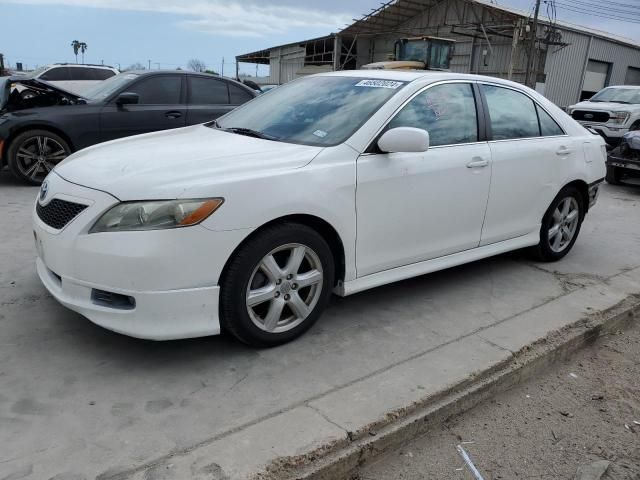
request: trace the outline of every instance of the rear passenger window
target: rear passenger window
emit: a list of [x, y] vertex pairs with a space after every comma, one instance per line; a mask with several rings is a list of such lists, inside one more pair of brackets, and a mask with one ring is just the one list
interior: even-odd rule
[[530, 98], [523, 94], [513, 90], [505, 88], [487, 85], [482, 85], [483, 90], [488, 104], [489, 113], [491, 120], [491, 127], [494, 140], [501, 140], [536, 137], [540, 136], [540, 132], [535, 104]]
[[181, 87], [182, 79], [180, 75], [162, 75], [143, 79], [126, 91], [136, 93], [140, 96], [139, 104], [156, 105], [167, 105], [180, 104]]
[[226, 82], [217, 79], [198, 77], [189, 77], [190, 85], [190, 104], [201, 105], [229, 105], [229, 97]]
[[540, 127], [542, 136], [549, 136], [564, 135], [564, 132], [561, 128], [551, 116], [539, 106], [536, 105], [540, 123]]
[[70, 67], [69, 70], [69, 74], [70, 80], [79, 81], [84, 81], [95, 80], [95, 79], [92, 73], [92, 69], [88, 68], [78, 67]]
[[477, 142], [478, 138], [477, 116], [473, 91], [471, 85], [466, 83], [454, 83], [434, 86], [422, 92], [412, 99], [391, 121], [388, 126], [389, 129], [399, 127], [413, 127], [426, 130], [430, 137], [430, 145], [435, 146]]
[[243, 88], [240, 87], [231, 83], [228, 83], [230, 96], [231, 104], [235, 105], [239, 105], [245, 103], [253, 98], [253, 96]]
[[70, 76], [67, 67], [56, 67], [47, 71], [38, 78], [47, 81], [66, 81], [70, 80]]

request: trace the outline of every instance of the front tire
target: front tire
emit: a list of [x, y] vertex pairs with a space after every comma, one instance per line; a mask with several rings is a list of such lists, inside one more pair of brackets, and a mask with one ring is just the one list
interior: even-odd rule
[[332, 252], [326, 241], [316, 231], [305, 225], [294, 223], [284, 223], [265, 228], [241, 246], [230, 261], [221, 282], [220, 305], [220, 319], [222, 330], [229, 333], [242, 342], [256, 347], [267, 347], [279, 345], [290, 341], [301, 335], [315, 323], [328, 303], [333, 285], [335, 268]]
[[15, 177], [31, 185], [40, 185], [48, 174], [54, 167], [71, 153], [71, 149], [68, 143], [58, 135], [48, 130], [35, 129], [24, 132], [12, 140], [7, 152], [9, 168]]
[[563, 189], [556, 197], [543, 217], [540, 233], [540, 243], [534, 248], [534, 253], [538, 260], [549, 262], [557, 261], [564, 257], [571, 250], [577, 239], [586, 211], [583, 196], [577, 188], [569, 186]]

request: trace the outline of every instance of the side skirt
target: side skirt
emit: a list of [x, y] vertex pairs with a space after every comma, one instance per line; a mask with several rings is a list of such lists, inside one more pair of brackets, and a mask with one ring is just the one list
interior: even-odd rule
[[460, 265], [526, 247], [537, 245], [539, 241], [539, 231], [534, 231], [529, 234], [512, 239], [437, 258], [387, 270], [362, 277], [344, 283], [337, 287], [333, 292], [340, 296], [346, 296], [376, 287]]

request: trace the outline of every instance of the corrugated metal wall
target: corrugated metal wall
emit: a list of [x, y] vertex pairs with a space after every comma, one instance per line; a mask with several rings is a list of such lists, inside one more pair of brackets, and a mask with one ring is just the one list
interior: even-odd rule
[[[439, 36], [456, 40], [455, 52], [451, 65], [452, 72], [471, 73], [507, 78], [512, 54], [512, 38], [489, 35], [491, 47], [482, 35], [475, 37], [453, 33], [451, 25], [460, 24], [500, 23], [504, 25], [515, 25], [521, 17], [477, 4], [471, 4], [462, 0], [451, 0], [442, 2], [394, 29], [398, 32], [413, 32], [417, 34]], [[544, 93], [549, 99], [561, 106], [571, 105], [579, 99], [582, 88], [586, 62], [590, 59], [612, 63], [609, 85], [623, 84], [629, 67], [640, 67], [640, 48], [635, 48], [604, 39], [593, 37], [589, 34], [559, 28], [563, 42], [568, 43], [566, 47], [550, 46], [541, 60], [546, 78]], [[271, 49], [270, 55], [270, 82], [279, 84], [295, 79], [304, 66], [305, 48], [296, 45]], [[396, 40], [407, 35], [402, 33], [391, 33], [386, 35], [370, 36], [362, 35], [357, 38], [357, 68], [368, 63], [388, 60], [393, 53]], [[513, 81], [524, 82], [526, 64], [525, 43], [520, 40], [513, 56]], [[538, 35], [543, 36], [543, 26]]]
[[625, 83], [625, 78], [629, 67], [640, 67], [640, 49], [634, 48], [611, 41], [576, 32], [561, 29], [564, 41], [571, 44], [565, 48], [551, 47], [547, 54], [547, 60], [545, 69], [547, 86], [545, 92], [546, 96], [560, 106], [566, 106], [578, 101], [583, 87], [584, 71], [587, 61], [592, 60], [607, 62], [612, 65], [608, 85], [621, 85]]
[[[473, 73], [506, 78], [512, 53], [512, 39], [490, 35], [491, 49], [483, 37], [474, 38], [452, 33], [450, 25], [497, 21], [514, 22], [516, 18], [477, 4], [473, 5], [459, 0], [451, 0], [440, 3], [397, 28], [398, 31], [418, 31], [423, 34], [451, 38], [457, 41], [451, 71], [462, 73]], [[588, 58], [612, 63], [609, 85], [623, 84], [629, 67], [640, 67], [640, 48], [635, 48], [604, 39], [594, 37], [589, 48], [590, 35], [560, 28], [563, 42], [569, 43], [567, 47], [549, 46], [546, 55], [546, 61], [542, 58], [546, 80], [544, 94], [557, 105], [564, 106], [574, 103], [579, 99], [584, 76], [584, 67]], [[395, 40], [405, 35], [397, 33], [384, 36], [358, 38], [358, 67], [368, 63], [387, 60], [393, 52]], [[520, 41], [515, 52], [512, 80], [523, 83], [525, 79], [526, 58], [524, 41]], [[538, 35], [543, 36], [544, 26]]]
[[277, 48], [270, 50], [270, 82], [274, 84], [283, 84], [296, 78], [296, 73], [304, 67], [305, 49], [297, 45]]
[[[489, 35], [490, 48], [485, 38], [473, 38], [469, 36], [452, 33], [452, 24], [478, 23], [480, 19], [484, 22], [501, 22], [507, 24], [515, 24], [515, 17], [491, 10], [479, 5], [474, 5], [458, 0], [440, 3], [397, 28], [399, 32], [404, 31], [419, 32], [425, 35], [439, 36], [456, 40], [455, 52], [451, 65], [451, 70], [460, 73], [473, 73], [507, 78], [512, 49], [512, 39]], [[395, 41], [404, 35], [397, 33], [383, 36], [358, 38], [358, 67], [368, 63], [388, 60], [389, 56], [393, 54]], [[521, 45], [516, 51], [514, 58], [514, 70], [513, 81], [524, 81], [525, 59]], [[486, 49], [486, 55], [482, 54]]]

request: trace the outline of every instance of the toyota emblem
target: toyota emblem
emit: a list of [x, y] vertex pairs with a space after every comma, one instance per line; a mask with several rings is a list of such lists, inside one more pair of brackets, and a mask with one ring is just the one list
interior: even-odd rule
[[594, 117], [594, 115], [592, 114], [588, 114], [590, 113], [586, 114], [585, 113], [584, 118], [589, 119], [595, 118]]
[[39, 194], [40, 200], [40, 202], [44, 201], [47, 195], [48, 191], [48, 183], [46, 180], [42, 185], [40, 191], [40, 196]]

